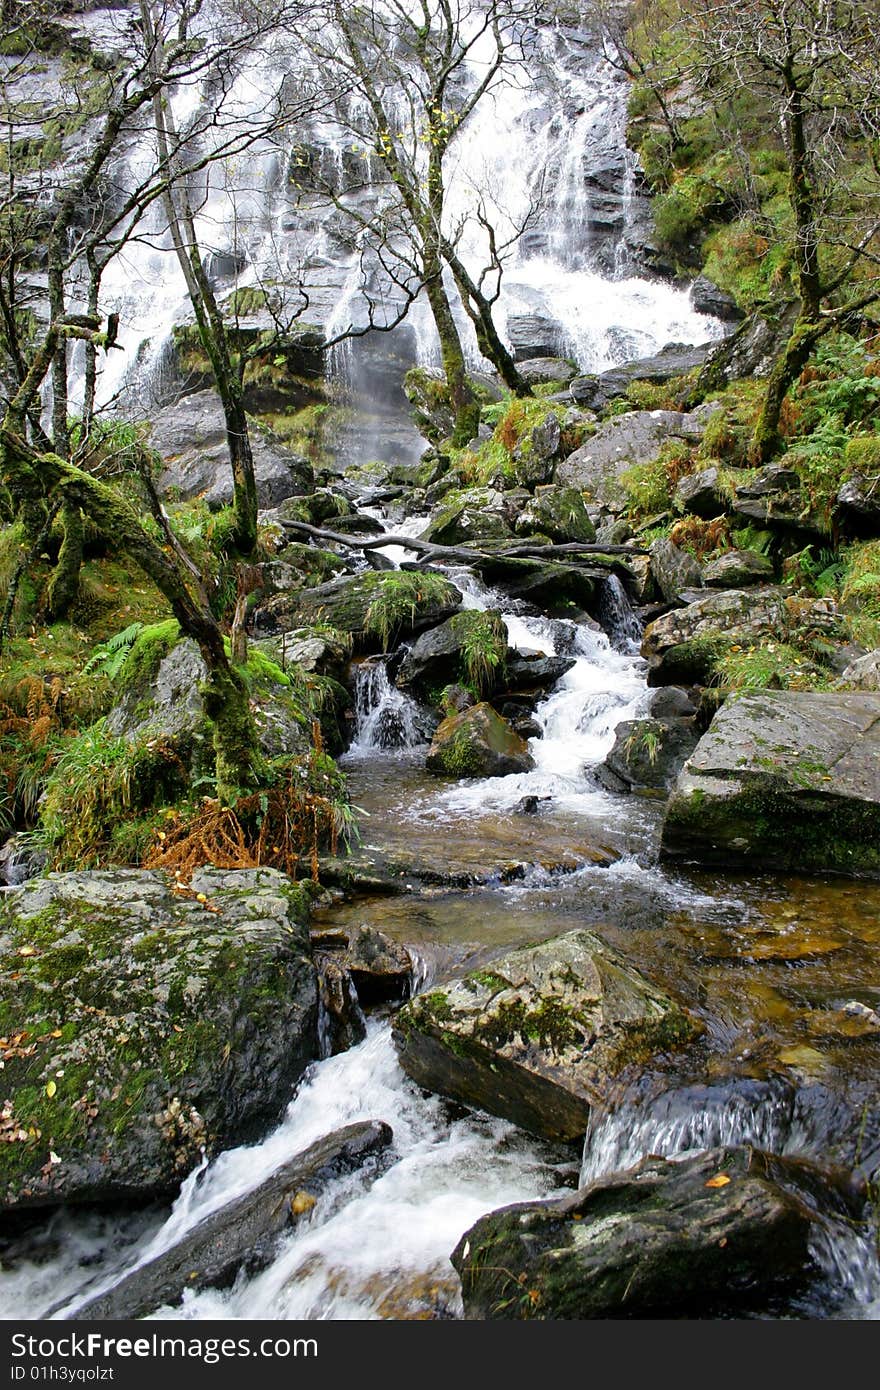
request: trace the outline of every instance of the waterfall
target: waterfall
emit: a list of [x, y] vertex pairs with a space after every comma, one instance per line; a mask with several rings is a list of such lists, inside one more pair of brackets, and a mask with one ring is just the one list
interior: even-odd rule
[[349, 751], [349, 756], [365, 756], [377, 751], [414, 748], [425, 741], [419, 728], [419, 708], [413, 700], [393, 685], [389, 679], [386, 660], [378, 658], [362, 662], [356, 673], [355, 695], [356, 733]]

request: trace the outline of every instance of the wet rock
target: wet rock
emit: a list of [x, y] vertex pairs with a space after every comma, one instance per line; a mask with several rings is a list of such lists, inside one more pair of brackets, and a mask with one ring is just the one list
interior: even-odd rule
[[691, 718], [648, 718], [618, 723], [615, 732], [615, 743], [597, 773], [598, 779], [608, 790], [634, 792], [649, 790], [663, 793], [672, 787], [681, 768], [696, 746], [700, 736]]
[[876, 480], [870, 482], [861, 476], [855, 476], [841, 485], [836, 498], [836, 518], [849, 534], [864, 537], [872, 537], [880, 535], [880, 496], [878, 496]]
[[251, 1276], [271, 1263], [280, 1240], [303, 1220], [332, 1182], [347, 1174], [365, 1170], [372, 1176], [378, 1174], [393, 1137], [391, 1128], [382, 1122], [370, 1121], [349, 1125], [314, 1143], [279, 1167], [254, 1189], [204, 1218], [167, 1250], [125, 1276], [109, 1291], [87, 1300], [72, 1313], [77, 1320], [127, 1320], [145, 1317], [160, 1307], [178, 1305], [185, 1291], [228, 1287], [240, 1272]]
[[526, 653], [516, 652], [508, 659], [503, 687], [506, 693], [528, 693], [533, 699], [549, 691], [563, 675], [576, 664], [576, 658], [563, 656], [546, 656], [542, 653]]
[[[420, 635], [406, 653], [396, 679], [397, 686], [422, 696], [447, 686], [471, 680], [478, 674], [485, 693], [489, 693], [503, 679], [507, 642], [506, 628], [499, 614], [491, 609], [484, 612], [465, 610], [441, 624]], [[480, 663], [479, 668], [474, 664], [478, 658]]]
[[650, 549], [651, 571], [657, 586], [665, 601], [669, 603], [680, 602], [685, 591], [703, 588], [703, 578], [700, 566], [692, 554], [676, 546], [669, 538], [661, 537], [653, 543]]
[[720, 489], [719, 470], [713, 465], [696, 473], [684, 476], [676, 486], [673, 501], [677, 510], [711, 520], [724, 513], [726, 506], [726, 501]]
[[650, 698], [649, 713], [655, 719], [686, 718], [696, 714], [697, 706], [691, 698], [687, 691], [677, 686], [665, 686], [653, 691]]
[[731, 295], [721, 289], [704, 275], [700, 275], [693, 282], [691, 289], [691, 302], [694, 309], [699, 313], [710, 315], [725, 322], [737, 322], [743, 319], [744, 315]]
[[[157, 483], [160, 493], [184, 500], [201, 496], [213, 510], [231, 503], [233, 486], [227, 445], [225, 420], [219, 397], [212, 391], [200, 391], [158, 411], [152, 418], [149, 443], [160, 454], [164, 466]], [[272, 507], [283, 499], [309, 491], [313, 485], [312, 464], [288, 450], [268, 432], [254, 425], [250, 432], [259, 504], [264, 507]]]
[[559, 350], [564, 345], [565, 333], [558, 321], [546, 313], [537, 312], [508, 314], [506, 327], [508, 339], [516, 362], [537, 358], [557, 359]]
[[739, 696], [721, 709], [680, 774], [663, 826], [661, 855], [668, 860], [737, 866], [778, 868], [806, 872], [830, 872], [880, 878], [880, 695], [867, 693], [767, 692]]
[[523, 537], [538, 534], [548, 537], [551, 541], [559, 543], [579, 541], [591, 543], [597, 538], [595, 528], [586, 508], [582, 493], [575, 488], [555, 486], [537, 488], [535, 495], [516, 520], [515, 527], [516, 534]]
[[462, 712], [447, 716], [436, 730], [426, 761], [426, 770], [442, 775], [457, 777], [490, 777], [530, 771], [535, 765], [525, 742], [489, 704], [482, 702]]
[[27, 836], [12, 834], [0, 849], [0, 884], [17, 886], [36, 876], [44, 870], [47, 862], [47, 853], [30, 844]]
[[425, 628], [440, 623], [459, 609], [461, 601], [460, 591], [449, 581], [439, 575], [403, 572], [366, 572], [354, 576], [341, 578], [301, 592], [287, 606], [273, 599], [264, 611], [272, 615], [279, 628], [294, 629], [322, 624], [352, 635], [356, 651], [384, 651]]
[[527, 601], [551, 616], [565, 618], [590, 613], [596, 605], [599, 586], [607, 579], [608, 569], [599, 565], [572, 565], [528, 559], [493, 556], [479, 562], [476, 568], [488, 585], [502, 589], [510, 598]]
[[699, 1027], [686, 1012], [632, 969], [625, 960], [589, 931], [576, 931], [491, 961], [487, 967], [413, 1000], [397, 1016], [394, 1038], [403, 1068], [419, 1085], [501, 1116], [540, 1136], [571, 1141], [582, 1139], [592, 1107], [606, 1096], [615, 1078], [631, 1063], [643, 1063], [654, 1052], [681, 1046], [697, 1033]]
[[367, 924], [360, 925], [342, 934], [342, 939], [331, 942], [327, 934], [316, 939], [316, 946], [322, 946], [326, 957], [328, 944], [336, 945], [336, 954], [332, 958], [351, 980], [359, 1004], [365, 1008], [381, 1004], [402, 1002], [410, 996], [414, 975], [414, 961], [408, 950], [382, 932]]
[[827, 1207], [851, 1217], [853, 1205], [822, 1172], [804, 1161], [776, 1157], [751, 1147], [712, 1149], [676, 1162], [651, 1156], [626, 1172], [608, 1177], [559, 1200], [512, 1205], [485, 1216], [462, 1237], [451, 1258], [461, 1277], [466, 1319], [722, 1318], [737, 1315], [778, 1313], [822, 1273], [814, 1251], [823, 1221], [815, 1209], [817, 1191]]
[[0, 936], [3, 1034], [24, 1034], [12, 1057], [6, 1053], [3, 1086], [5, 1123], [20, 1137], [0, 1145], [0, 1205], [15, 1209], [83, 1202], [140, 1201], [173, 1192], [202, 1154], [258, 1139], [280, 1119], [303, 1070], [318, 1055], [316, 982], [307, 925], [308, 893], [272, 869], [239, 871], [199, 870], [185, 893], [174, 890], [158, 872], [115, 870], [51, 875], [0, 895]]
[[707, 587], [741, 589], [751, 585], [772, 583], [774, 572], [773, 562], [766, 556], [755, 550], [733, 550], [725, 552], [706, 564], [703, 571], [704, 581]]
[[551, 802], [552, 798], [548, 796], [527, 795], [520, 799], [513, 809], [514, 814], [523, 815], [534, 815], [538, 814], [542, 804], [546, 804]]
[[283, 632], [275, 636], [255, 640], [250, 644], [255, 650], [263, 652], [283, 670], [295, 666], [304, 672], [330, 676], [337, 681], [343, 680], [348, 664], [350, 649], [343, 639], [305, 628], [290, 632]]
[[444, 500], [432, 514], [431, 520], [422, 535], [423, 539], [439, 544], [452, 546], [490, 539], [510, 539], [512, 531], [507, 519], [505, 497], [494, 488], [478, 488], [455, 492], [450, 499]]
[[604, 423], [589, 440], [557, 465], [555, 477], [557, 483], [593, 493], [600, 500], [613, 499], [619, 490], [614, 485], [623, 472], [635, 465], [648, 462], [655, 458], [663, 441], [672, 438], [681, 438], [693, 443], [700, 440], [704, 432], [708, 414], [698, 411], [687, 413], [667, 411], [634, 411], [616, 417]]
[[797, 302], [789, 301], [757, 311], [742, 322], [733, 333], [714, 348], [697, 378], [695, 391], [701, 394], [722, 389], [732, 382], [752, 377], [766, 377], [779, 357], [780, 352], [789, 338], [797, 316], [798, 309]]
[[857, 658], [846, 666], [837, 684], [839, 688], [847, 688], [859, 690], [874, 691], [880, 690], [880, 647]]
[[320, 950], [321, 940], [319, 935], [314, 942], [320, 996], [323, 1014], [322, 1029], [326, 1049], [332, 1057], [362, 1042], [366, 1035], [366, 1021], [350, 974], [339, 957]]

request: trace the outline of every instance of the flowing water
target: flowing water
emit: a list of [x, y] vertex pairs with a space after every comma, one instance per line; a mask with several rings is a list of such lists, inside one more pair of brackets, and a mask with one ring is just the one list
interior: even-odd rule
[[[650, 1152], [675, 1158], [718, 1143], [747, 1143], [872, 1171], [880, 1160], [880, 1119], [876, 1107], [877, 1042], [846, 1032], [847, 1006], [880, 1006], [878, 890], [844, 882], [664, 871], [656, 862], [661, 807], [656, 800], [610, 795], [592, 779], [621, 722], [647, 710], [648, 696], [635, 619], [618, 584], [607, 582], [601, 614], [604, 629], [541, 617], [487, 590], [466, 571], [452, 571], [468, 606], [502, 611], [512, 647], [573, 656], [575, 664], [538, 705], [532, 772], [455, 784], [424, 772], [425, 725], [419, 708], [395, 687], [383, 660], [361, 664], [355, 689], [357, 730], [345, 764], [366, 852], [411, 866], [400, 896], [342, 901], [317, 913], [317, 928], [372, 924], [412, 949], [427, 984], [530, 941], [588, 925], [701, 1017], [706, 1033], [684, 1057], [663, 1057], [594, 1119], [581, 1156], [540, 1143], [505, 1122], [422, 1095], [397, 1066], [388, 1017], [373, 1016], [362, 1044], [310, 1067], [278, 1128], [260, 1144], [227, 1152], [190, 1175], [172, 1209], [120, 1216], [59, 1213], [46, 1224], [37, 1247], [0, 1273], [0, 1294], [10, 1317], [76, 1316], [77, 1302], [171, 1245], [201, 1218], [250, 1189], [291, 1154], [356, 1118], [385, 1119], [395, 1131], [391, 1159], [378, 1176], [354, 1175], [334, 1183], [264, 1272], [223, 1291], [188, 1292], [181, 1306], [157, 1310], [161, 1318], [444, 1318], [460, 1316], [460, 1293], [448, 1254], [478, 1215], [509, 1202], [546, 1196], [630, 1166]], [[559, 348], [593, 371], [653, 350], [669, 341], [697, 342], [719, 335], [720, 326], [694, 313], [684, 293], [633, 275], [630, 236], [637, 198], [623, 134], [625, 90], [601, 59], [565, 31], [544, 33], [543, 78], [527, 71], [483, 107], [458, 147], [453, 216], [463, 213], [475, 187], [497, 192], [495, 211], [516, 220], [541, 183], [540, 209], [508, 268], [499, 314], [503, 326], [519, 313], [546, 314], [562, 327]], [[130, 363], [158, 353], [183, 300], [176, 269], [158, 232], [133, 246], [105, 307], [123, 309]], [[228, 170], [219, 172], [204, 211], [216, 251], [242, 251], [249, 264], [236, 283], [248, 283], [291, 212], [272, 150], [257, 151], [249, 165], [254, 200], [231, 242]], [[816, 1242], [825, 1282], [802, 1316], [880, 1316], [880, 1272], [871, 1240], [829, 1218]], [[400, 457], [417, 457], [422, 444], [402, 416], [388, 367], [389, 391], [344, 452], [350, 463], [374, 457], [389, 429]], [[597, 154], [620, 173], [623, 213], [610, 232], [585, 190], [584, 168]], [[332, 324], [353, 315], [359, 284], [350, 263], [338, 265]], [[432, 363], [437, 349], [418, 305], [403, 355]], [[244, 104], [270, 80], [272, 63], [263, 54], [239, 76]], [[336, 366], [357, 386], [356, 353], [339, 353]], [[176, 119], [184, 121], [198, 94], [179, 93]], [[332, 258], [332, 238], [317, 228], [313, 245]], [[124, 384], [121, 374], [102, 383], [105, 398]], [[133, 166], [150, 155], [147, 142], [129, 155]], [[343, 151], [328, 137], [329, 155], [343, 167]], [[534, 798], [534, 814], [521, 814], [523, 798]]]

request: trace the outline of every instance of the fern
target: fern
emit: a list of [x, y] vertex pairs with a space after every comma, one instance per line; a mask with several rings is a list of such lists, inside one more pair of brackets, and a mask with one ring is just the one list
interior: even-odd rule
[[143, 622], [137, 621], [97, 646], [83, 668], [83, 674], [88, 674], [93, 671], [98, 671], [112, 680], [118, 675], [134, 643], [144, 626]]

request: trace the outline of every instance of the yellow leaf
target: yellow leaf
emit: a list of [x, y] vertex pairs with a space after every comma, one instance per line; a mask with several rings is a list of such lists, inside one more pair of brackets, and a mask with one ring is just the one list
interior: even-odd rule
[[57, 1093], [57, 1086], [55, 1080], [50, 1080], [46, 1085], [45, 1090], [47, 1097], [51, 1098]]
[[299, 1190], [291, 1200], [290, 1205], [291, 1212], [295, 1215], [303, 1214], [308, 1211], [316, 1205], [316, 1198], [310, 1194], [303, 1190]]
[[23, 957], [28, 957], [35, 954], [35, 948], [31, 945], [26, 945], [19, 948], [18, 954]]
[[725, 1186], [729, 1184], [731, 1180], [729, 1177], [723, 1174], [717, 1174], [706, 1182], [705, 1185], [708, 1188], [717, 1189]]
[[196, 896], [196, 901], [203, 903], [207, 901], [207, 895], [203, 893], [198, 893]]

